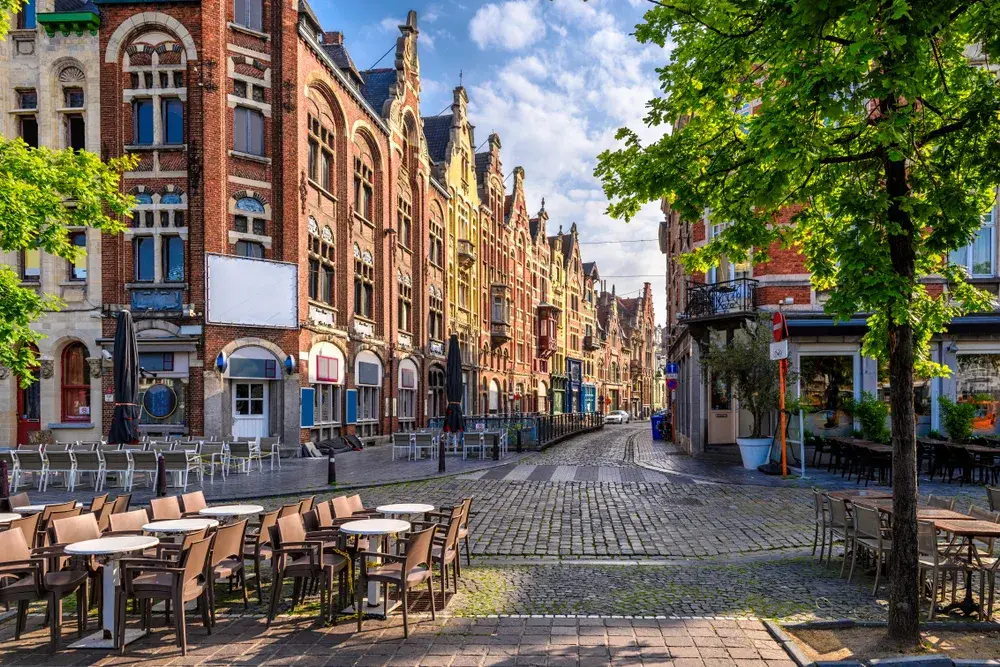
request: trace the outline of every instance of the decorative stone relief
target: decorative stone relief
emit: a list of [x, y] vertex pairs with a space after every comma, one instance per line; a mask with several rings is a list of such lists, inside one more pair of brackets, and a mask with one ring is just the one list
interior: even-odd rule
[[40, 374], [41, 378], [46, 379], [51, 379], [54, 374], [54, 361], [50, 359], [43, 359], [39, 361], [40, 367]]
[[0, 380], [7, 380], [10, 376], [10, 369], [5, 366], [0, 365]]
[[90, 373], [92, 378], [100, 378], [102, 374], [103, 370], [102, 365], [102, 360], [99, 358], [88, 358], [87, 362], [90, 368]]

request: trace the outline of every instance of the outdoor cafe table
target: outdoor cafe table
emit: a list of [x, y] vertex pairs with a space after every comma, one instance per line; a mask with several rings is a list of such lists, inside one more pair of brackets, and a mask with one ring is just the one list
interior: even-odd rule
[[856, 490], [850, 490], [830, 492], [826, 495], [830, 498], [852, 502], [861, 499], [892, 499], [892, 492], [873, 490], [858, 489]]
[[227, 505], [208, 507], [199, 510], [199, 514], [205, 517], [214, 518], [222, 520], [231, 519], [242, 516], [257, 515], [264, 512], [264, 507], [259, 505], [251, 504], [234, 504], [232, 505]]
[[[346, 535], [357, 537], [382, 537], [386, 543], [389, 536], [407, 532], [411, 529], [411, 524], [406, 521], [395, 519], [366, 519], [346, 522], [340, 526], [340, 531]], [[369, 582], [368, 588], [366, 616], [385, 619], [398, 603], [391, 608], [386, 607], [386, 601], [380, 600], [381, 592], [378, 582]], [[361, 605], [363, 598], [361, 584], [363, 579], [360, 567], [366, 562], [359, 558], [358, 567], [355, 568], [358, 589], [356, 593], [357, 607], [351, 606], [343, 611], [348, 614], [361, 613]], [[387, 546], [382, 546], [383, 551], [387, 550]]]
[[[949, 509], [917, 504], [917, 519], [925, 521], [939, 520], [962, 521], [973, 521], [974, 519], [967, 515]], [[873, 508], [890, 515], [893, 513], [893, 504], [891, 499], [853, 499], [853, 504], [864, 507]]]
[[18, 519], [22, 516], [18, 513], [0, 513], [0, 524], [6, 524]]
[[183, 534], [194, 533], [203, 529], [214, 528], [219, 525], [219, 520], [208, 518], [186, 518], [179, 519], [155, 521], [145, 524], [142, 528], [143, 531], [151, 533], [176, 534]]
[[429, 504], [411, 503], [398, 503], [379, 506], [376, 508], [376, 512], [387, 515], [411, 515], [422, 514], [435, 511], [435, 506]]
[[965, 596], [963, 600], [948, 605], [942, 610], [945, 614], [957, 610], [968, 616], [979, 611], [979, 605], [974, 601], [972, 593], [972, 567], [982, 565], [975, 542], [976, 539], [985, 540], [1000, 538], [1000, 524], [979, 520], [958, 521], [942, 519], [934, 520], [935, 529], [953, 534], [953, 540], [960, 539], [965, 543], [958, 548], [960, 552], [963, 545], [967, 556], [969, 568], [966, 574]]
[[127, 629], [123, 638], [117, 637], [115, 623], [115, 606], [116, 592], [120, 585], [120, 560], [124, 555], [154, 547], [159, 544], [159, 538], [148, 536], [120, 536], [116, 537], [105, 537], [73, 543], [66, 546], [65, 551], [69, 555], [94, 556], [103, 561], [102, 592], [103, 618], [103, 630], [70, 645], [70, 648], [99, 649], [114, 648], [125, 645], [145, 635], [147, 631], [136, 629]]

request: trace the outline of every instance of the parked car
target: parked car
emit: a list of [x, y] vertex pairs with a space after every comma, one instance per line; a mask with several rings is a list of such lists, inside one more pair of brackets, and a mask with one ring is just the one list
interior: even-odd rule
[[605, 415], [604, 422], [606, 424], [614, 423], [619, 424], [627, 424], [630, 420], [630, 416], [628, 412], [623, 410], [614, 410]]

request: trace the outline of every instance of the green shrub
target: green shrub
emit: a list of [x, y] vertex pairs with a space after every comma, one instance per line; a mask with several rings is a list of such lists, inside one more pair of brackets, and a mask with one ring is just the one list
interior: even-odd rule
[[972, 424], [976, 410], [976, 404], [971, 402], [961, 402], [957, 403], [945, 396], [940, 396], [938, 400], [943, 412], [942, 423], [951, 441], [960, 442], [970, 439], [972, 432]]
[[883, 443], [888, 443], [891, 438], [891, 433], [887, 423], [889, 412], [889, 405], [885, 402], [880, 400], [870, 392], [864, 391], [860, 400], [850, 400], [845, 407], [846, 411], [858, 421], [861, 427], [861, 437], [869, 441]]

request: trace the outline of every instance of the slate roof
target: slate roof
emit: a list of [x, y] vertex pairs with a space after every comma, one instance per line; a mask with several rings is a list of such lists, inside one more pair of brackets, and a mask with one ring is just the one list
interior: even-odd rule
[[100, 14], [98, 7], [90, 0], [55, 0], [53, 11], [55, 13], [88, 12], [98, 15]]
[[429, 157], [435, 163], [443, 161], [446, 155], [448, 143], [450, 139], [450, 132], [453, 119], [452, 114], [438, 116], [426, 117], [423, 118], [424, 129], [423, 129], [428, 148]]
[[396, 83], [396, 70], [392, 68], [381, 68], [361, 71], [360, 75], [363, 81], [361, 88], [362, 95], [381, 117], [384, 102], [390, 98], [390, 87]]
[[593, 274], [597, 270], [596, 262], [582, 262], [582, 270], [584, 275], [589, 276]]
[[[363, 86], [363, 79], [354, 62], [346, 48], [343, 44], [324, 44], [320, 46], [330, 57], [338, 68], [343, 71], [357, 83]], [[381, 105], [374, 108], [381, 113]]]
[[477, 179], [481, 182], [485, 181], [484, 176], [489, 166], [490, 153], [488, 152], [475, 153], [475, 168]]

